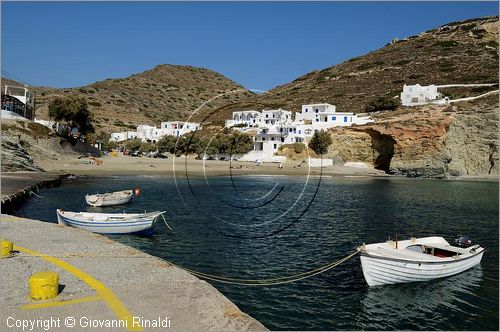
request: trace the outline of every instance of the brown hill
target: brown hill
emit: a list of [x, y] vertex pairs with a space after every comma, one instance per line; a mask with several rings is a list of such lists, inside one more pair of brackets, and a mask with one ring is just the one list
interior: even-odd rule
[[[498, 82], [499, 63], [498, 58], [498, 16], [481, 18], [452, 23], [400, 40], [395, 40], [380, 49], [325, 69], [308, 73], [287, 84], [277, 87], [262, 95], [256, 95], [244, 101], [224, 107], [218, 115], [221, 119], [229, 116], [232, 110], [240, 109], [283, 108], [290, 111], [298, 111], [302, 104], [324, 102], [336, 105], [339, 111], [364, 112], [367, 104], [380, 97], [394, 97], [401, 92], [403, 84], [457, 84]], [[468, 89], [451, 89], [443, 91], [454, 97], [478, 94], [486, 89]]]
[[48, 118], [48, 103], [52, 97], [75, 95], [85, 97], [89, 104], [89, 108], [93, 112], [96, 122], [97, 131], [118, 131], [133, 128], [139, 123], [154, 124], [158, 125], [160, 121], [177, 120], [189, 116], [192, 112], [209, 99], [223, 92], [237, 89], [241, 89], [241, 93], [232, 93], [208, 103], [200, 112], [205, 112], [227, 103], [233, 103], [252, 94], [241, 86], [221, 75], [211, 70], [189, 66], [167, 65], [159, 65], [152, 69], [126, 78], [108, 79], [85, 86], [77, 88], [58, 89], [46, 87], [34, 87], [36, 94], [36, 115], [40, 118]]

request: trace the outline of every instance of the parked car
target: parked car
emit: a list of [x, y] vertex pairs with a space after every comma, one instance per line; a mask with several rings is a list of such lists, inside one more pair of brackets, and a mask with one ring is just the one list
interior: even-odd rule
[[153, 158], [157, 158], [164, 159], [168, 158], [168, 156], [161, 154], [163, 153], [157, 152], [153, 154]]
[[141, 157], [142, 155], [140, 151], [137, 150], [135, 151], [130, 152], [130, 156], [135, 157]]

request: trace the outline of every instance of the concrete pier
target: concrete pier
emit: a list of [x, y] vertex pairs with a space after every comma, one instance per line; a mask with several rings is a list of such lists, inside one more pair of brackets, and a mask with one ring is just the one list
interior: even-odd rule
[[[14, 257], [0, 259], [0, 331], [23, 330], [15, 324], [37, 324], [33, 331], [44, 331], [50, 323], [50, 331], [65, 331], [172, 330], [267, 330], [264, 326], [248, 315], [242, 312], [213, 286], [162, 260], [118, 243], [100, 235], [64, 226], [2, 214], [0, 219], [1, 237], [14, 242]], [[46, 270], [55, 271], [59, 273], [60, 294], [52, 300], [36, 301], [29, 299], [28, 278], [34, 273]]]
[[50, 187], [57, 186], [61, 183], [63, 179], [69, 176], [69, 174], [62, 173], [42, 172], [3, 172], [1, 176], [1, 207], [3, 213], [9, 212], [18, 204], [23, 202], [25, 198], [37, 193], [38, 189], [44, 187]]

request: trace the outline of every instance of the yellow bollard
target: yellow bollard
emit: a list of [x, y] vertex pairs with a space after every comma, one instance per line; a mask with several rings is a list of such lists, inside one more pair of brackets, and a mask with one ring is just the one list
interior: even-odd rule
[[13, 244], [11, 241], [5, 240], [1, 240], [1, 253], [0, 257], [3, 258], [7, 258], [12, 256], [13, 250]]
[[43, 271], [34, 274], [30, 276], [29, 282], [30, 294], [30, 298], [34, 300], [41, 300], [52, 299], [58, 295], [59, 280], [59, 276], [57, 272], [51, 271]]

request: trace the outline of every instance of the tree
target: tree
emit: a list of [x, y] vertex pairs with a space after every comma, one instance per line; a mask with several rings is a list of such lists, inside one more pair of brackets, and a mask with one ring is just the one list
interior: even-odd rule
[[133, 140], [128, 140], [125, 144], [125, 148], [130, 151], [135, 151], [140, 149], [142, 145], [142, 141], [139, 139], [131, 139]]
[[93, 122], [93, 118], [88, 108], [85, 98], [79, 97], [56, 97], [49, 102], [48, 111], [49, 109], [49, 117], [54, 119], [57, 122], [65, 124], [67, 128], [66, 135], [69, 136], [75, 127], [82, 136], [94, 132]]
[[144, 142], [140, 145], [139, 150], [141, 153], [145, 153], [155, 151], [157, 150], [156, 144], [151, 142]]
[[330, 135], [329, 133], [322, 130], [320, 131], [315, 133], [311, 139], [308, 145], [316, 154], [318, 154], [322, 155], [327, 153], [328, 151], [328, 147], [332, 144], [332, 140]]
[[174, 152], [175, 146], [177, 139], [175, 136], [163, 136], [157, 143], [159, 152], [162, 153], [168, 152], [173, 154]]

